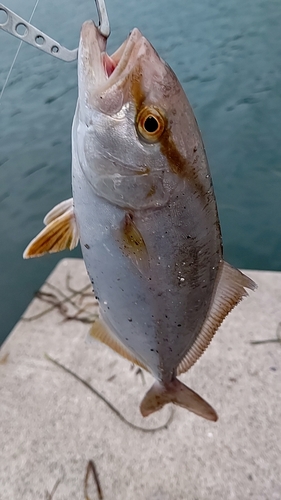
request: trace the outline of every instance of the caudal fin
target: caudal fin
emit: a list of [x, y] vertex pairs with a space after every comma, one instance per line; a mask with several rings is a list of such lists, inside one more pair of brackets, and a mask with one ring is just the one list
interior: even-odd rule
[[172, 403], [182, 407], [208, 420], [215, 421], [219, 418], [218, 417], [214, 409], [203, 399], [197, 394], [177, 379], [167, 384], [156, 381], [147, 393], [141, 403], [140, 408], [141, 414], [145, 417], [161, 409], [166, 403]]

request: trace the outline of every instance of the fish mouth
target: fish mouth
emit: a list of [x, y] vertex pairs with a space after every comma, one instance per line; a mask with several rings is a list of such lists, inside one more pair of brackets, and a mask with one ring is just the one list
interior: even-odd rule
[[78, 74], [81, 76], [89, 90], [102, 92], [111, 87], [126, 75], [134, 65], [137, 59], [139, 51], [142, 46], [145, 39], [141, 33], [137, 28], [133, 29], [126, 40], [122, 44], [111, 56], [106, 52], [106, 38], [100, 32], [98, 28], [93, 21], [86, 21], [82, 27], [79, 47], [78, 68]]

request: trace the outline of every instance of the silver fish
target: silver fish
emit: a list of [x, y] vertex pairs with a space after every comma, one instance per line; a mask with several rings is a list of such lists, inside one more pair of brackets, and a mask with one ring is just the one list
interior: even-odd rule
[[72, 176], [73, 198], [59, 204], [45, 218], [46, 227], [29, 245], [23, 255], [27, 258], [74, 247], [80, 242], [86, 267], [99, 303], [100, 319], [92, 325], [90, 334], [110, 346], [120, 354], [149, 371], [157, 380], [145, 396], [139, 409], [144, 417], [171, 402], [210, 420], [217, 420], [217, 414], [207, 402], [177, 379], [178, 375], [187, 371], [204, 352], [224, 318], [247, 293], [246, 288], [253, 290], [255, 285], [253, 281], [223, 260], [221, 232], [210, 173], [202, 139], [192, 109], [176, 76], [138, 29], [133, 29], [128, 38], [111, 57], [106, 52], [106, 40], [91, 20], [82, 25], [78, 59], [78, 100], [72, 128]]

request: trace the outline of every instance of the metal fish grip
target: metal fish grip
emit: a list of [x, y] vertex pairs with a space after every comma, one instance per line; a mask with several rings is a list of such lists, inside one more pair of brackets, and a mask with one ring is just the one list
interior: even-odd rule
[[[0, 3], [0, 28], [10, 34], [40, 50], [52, 56], [67, 62], [70, 62], [76, 60], [78, 56], [78, 49], [70, 50], [60, 44], [9, 9], [4, 5]], [[99, 29], [102, 35], [107, 39], [110, 34], [110, 27], [108, 17], [104, 0], [95, 0], [98, 13], [99, 23]]]

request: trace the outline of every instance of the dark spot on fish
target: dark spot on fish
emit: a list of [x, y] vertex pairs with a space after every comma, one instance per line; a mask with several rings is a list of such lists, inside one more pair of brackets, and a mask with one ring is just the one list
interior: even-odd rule
[[90, 249], [90, 246], [87, 244], [84, 245], [86, 249]]
[[150, 351], [154, 352], [154, 349], [150, 349]]
[[128, 321], [131, 322], [132, 322], [132, 318], [128, 318]]
[[179, 324], [176, 326], [180, 327], [183, 325]]
[[197, 150], [197, 146], [194, 146], [194, 150], [193, 148], [194, 154]]

